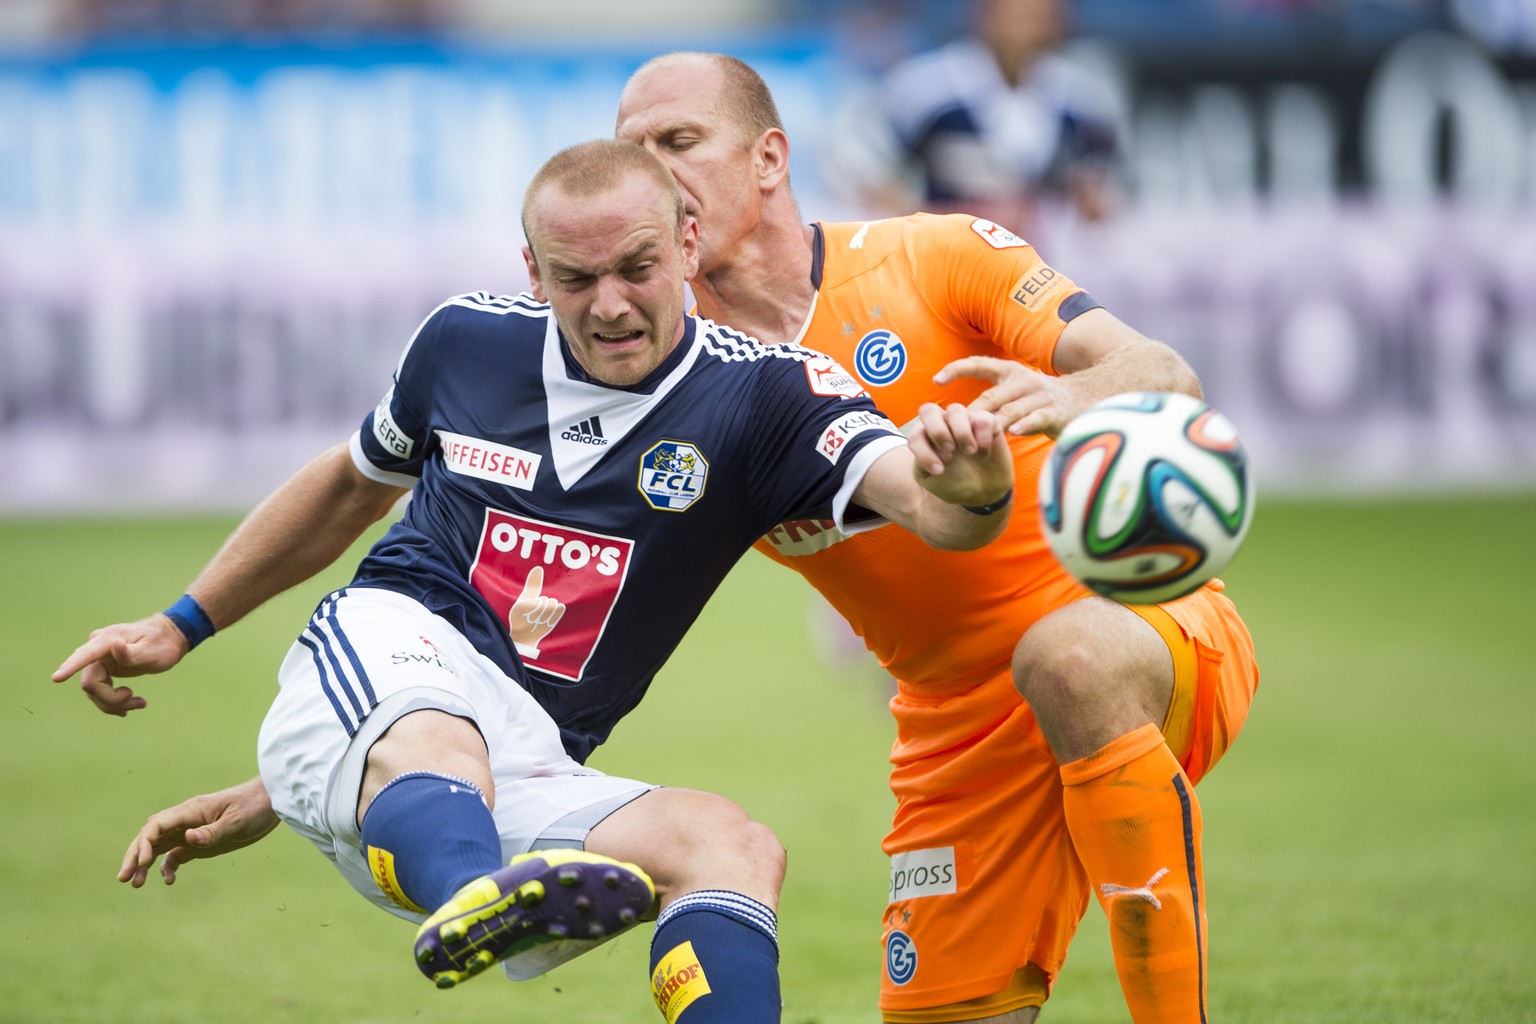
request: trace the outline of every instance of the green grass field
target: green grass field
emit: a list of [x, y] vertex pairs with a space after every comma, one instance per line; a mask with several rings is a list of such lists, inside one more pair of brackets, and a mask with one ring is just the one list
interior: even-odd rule
[[[1536, 496], [1406, 503], [1265, 504], [1227, 582], [1257, 637], [1264, 681], [1244, 736], [1200, 792], [1206, 817], [1212, 1020], [1251, 1022], [1536, 1022], [1536, 599]], [[174, 599], [232, 524], [228, 521], [0, 521], [0, 629], [9, 668], [0, 719], [0, 805], [8, 831], [0, 847], [0, 1022], [567, 1022], [657, 1024], [646, 982], [646, 927], [543, 979], [514, 986], [494, 976], [443, 994], [417, 975], [409, 955], [412, 928], [365, 905], [306, 843], [285, 830], [243, 854], [186, 867], [177, 886], [132, 890], [114, 879], [122, 850], [149, 811], [253, 773], [255, 730], [273, 692], [276, 663], [322, 591], [349, 575], [343, 568], [268, 606], [199, 650], [175, 672], [143, 685], [151, 706], [123, 721], [98, 714], [71, 685], [53, 686], [47, 676], [92, 627], [149, 613]], [[888, 869], [877, 847], [891, 808], [883, 773], [891, 729], [876, 673], [823, 667], [807, 642], [807, 590], [796, 577], [754, 556], [729, 581], [645, 702], [592, 762], [602, 770], [726, 792], [779, 831], [791, 854], [780, 920], [786, 1024], [877, 1023], [878, 929]], [[1093, 907], [1043, 1020], [1068, 1024], [1125, 1020], [1099, 910]]]

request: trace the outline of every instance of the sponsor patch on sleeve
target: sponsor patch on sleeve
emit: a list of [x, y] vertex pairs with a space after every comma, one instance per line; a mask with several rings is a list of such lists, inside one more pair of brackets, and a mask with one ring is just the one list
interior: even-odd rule
[[1048, 303], [1065, 284], [1067, 279], [1052, 268], [1042, 264], [1016, 282], [1011, 292], [1011, 298], [1031, 312], [1037, 312]]
[[414, 451], [415, 440], [401, 430], [392, 418], [390, 408], [394, 395], [394, 388], [391, 387], [374, 411], [373, 428], [375, 437], [385, 450], [401, 460], [409, 459]]
[[819, 355], [806, 361], [805, 369], [809, 385], [813, 393], [824, 396], [838, 396], [848, 398], [860, 397], [865, 394], [865, 390], [857, 378], [829, 356]]
[[778, 524], [762, 538], [780, 555], [794, 557], [814, 554], [846, 539], [848, 535], [838, 530], [834, 520], [793, 520]]
[[1027, 241], [1005, 228], [989, 220], [979, 218], [972, 221], [970, 228], [995, 249], [1022, 247], [1029, 245]]
[[894, 424], [882, 415], [871, 411], [864, 410], [846, 415], [833, 423], [822, 433], [817, 450], [835, 466], [838, 462], [848, 441], [855, 436], [868, 430], [877, 429], [893, 432], [898, 432]]

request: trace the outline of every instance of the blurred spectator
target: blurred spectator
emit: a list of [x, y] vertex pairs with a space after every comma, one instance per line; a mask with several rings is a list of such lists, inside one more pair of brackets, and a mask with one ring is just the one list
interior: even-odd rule
[[1117, 194], [1118, 114], [1113, 94], [1103, 80], [1061, 52], [1068, 24], [1063, 0], [976, 0], [971, 33], [897, 64], [881, 81], [871, 101], [878, 110], [852, 116], [843, 127], [844, 137], [860, 136], [842, 156], [842, 172], [857, 181], [859, 198], [880, 214], [963, 209], [1020, 230], [1029, 228], [1037, 202], [1049, 196], [1067, 200], [1083, 218], [1100, 219], [1112, 209]]
[[453, 13], [446, 0], [212, 0], [64, 0], [64, 32], [77, 37], [202, 37], [235, 38], [255, 36], [301, 37], [322, 35], [418, 34], [441, 29]]

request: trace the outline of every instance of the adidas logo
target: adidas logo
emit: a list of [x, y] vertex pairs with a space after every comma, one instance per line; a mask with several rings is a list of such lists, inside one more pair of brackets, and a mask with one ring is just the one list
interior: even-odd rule
[[593, 416], [576, 424], [571, 425], [560, 435], [562, 439], [590, 445], [601, 446], [606, 446], [610, 442], [603, 436], [599, 416]]

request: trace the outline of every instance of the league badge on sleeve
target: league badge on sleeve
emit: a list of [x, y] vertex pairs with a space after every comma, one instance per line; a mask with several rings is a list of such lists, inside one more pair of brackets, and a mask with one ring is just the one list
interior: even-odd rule
[[638, 483], [639, 489], [654, 509], [672, 511], [683, 511], [703, 495], [709, 467], [707, 460], [697, 447], [687, 442], [663, 440], [650, 448], [642, 455]]
[[836, 360], [824, 355], [817, 355], [805, 361], [805, 368], [808, 382], [812, 392], [818, 395], [830, 397], [835, 396], [850, 398], [863, 397], [866, 393], [860, 381], [840, 365]]
[[971, 223], [971, 229], [996, 250], [1026, 246], [1030, 244], [1026, 240], [1003, 227], [991, 221], [978, 218]]

